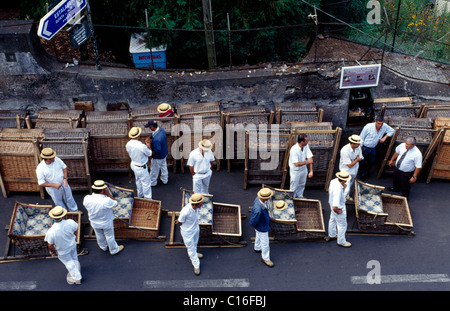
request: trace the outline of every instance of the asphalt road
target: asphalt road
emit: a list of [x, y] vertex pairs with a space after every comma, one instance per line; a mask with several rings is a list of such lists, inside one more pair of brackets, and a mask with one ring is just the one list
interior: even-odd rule
[[[161, 220], [160, 234], [167, 237], [166, 241], [143, 241], [123, 240], [118, 243], [125, 245], [124, 251], [113, 257], [98, 248], [94, 240], [84, 240], [82, 246], [88, 249], [89, 253], [79, 257], [82, 268], [83, 283], [77, 286], [66, 284], [66, 269], [56, 258], [22, 261], [10, 261], [0, 264], [0, 290], [7, 292], [28, 292], [55, 291], [75, 293], [80, 292], [104, 292], [119, 291], [139, 295], [154, 293], [150, 297], [167, 297], [169, 292], [175, 295], [174, 305], [195, 304], [195, 295], [224, 296], [220, 305], [230, 307], [243, 307], [243, 301], [227, 300], [235, 294], [240, 300], [245, 295], [262, 295], [268, 299], [267, 305], [273, 304], [275, 299], [280, 302], [278, 295], [285, 295], [289, 301], [298, 299], [297, 292], [306, 291], [322, 292], [419, 291], [450, 291], [450, 256], [449, 239], [450, 235], [449, 188], [448, 181], [434, 179], [428, 184], [421, 179], [414, 185], [409, 204], [414, 226], [415, 236], [396, 236], [348, 234], [347, 238], [353, 245], [348, 249], [337, 246], [335, 242], [296, 242], [271, 244], [271, 258], [275, 264], [275, 268], [268, 268], [260, 260], [260, 255], [253, 252], [254, 230], [248, 225], [249, 209], [259, 188], [255, 185], [243, 190], [243, 169], [234, 169], [229, 173], [224, 169], [213, 172], [210, 189], [216, 202], [239, 204], [244, 215], [242, 240], [247, 243], [244, 247], [204, 248], [200, 250], [206, 257], [201, 261], [201, 276], [195, 276], [184, 248], [165, 248], [170, 232], [170, 218], [164, 213]], [[191, 189], [190, 173], [170, 173], [168, 186], [160, 184], [152, 189], [154, 199], [161, 200], [163, 208], [172, 211], [179, 211], [181, 207], [181, 187]], [[8, 227], [15, 200], [28, 203], [53, 204], [48, 196], [44, 201], [37, 193], [26, 193], [12, 192], [7, 199], [0, 197], [0, 223], [4, 229]], [[323, 188], [308, 188], [304, 191], [306, 197], [321, 200], [327, 228], [329, 218], [328, 195]], [[125, 173], [95, 175], [118, 186], [134, 188], [134, 178]], [[390, 187], [391, 176], [384, 176], [380, 179], [369, 179], [370, 183]], [[82, 210], [82, 199], [87, 193], [78, 192], [73, 195]], [[0, 245], [6, 245], [7, 230], [0, 234]], [[246, 301], [247, 306], [257, 306], [256, 297]], [[353, 214], [349, 210], [349, 225], [352, 221]], [[83, 222], [88, 223], [86, 211], [83, 216]], [[13, 248], [18, 255], [20, 250]], [[108, 301], [114, 296], [108, 295]]]

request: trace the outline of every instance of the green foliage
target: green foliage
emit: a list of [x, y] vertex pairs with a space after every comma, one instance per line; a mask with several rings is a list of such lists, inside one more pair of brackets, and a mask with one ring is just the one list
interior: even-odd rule
[[[450, 63], [450, 20], [450, 12], [443, 14], [438, 14], [429, 1], [419, 0], [402, 0], [400, 8], [398, 6], [400, 0], [380, 0], [381, 6], [381, 25], [368, 25], [366, 19], [366, 15], [362, 14], [360, 10], [352, 6], [351, 17], [357, 22], [365, 24], [359, 28], [376, 38], [380, 38], [380, 41], [375, 45], [382, 48], [385, 41], [388, 46], [386, 48], [390, 50], [393, 43], [394, 33], [395, 35], [395, 49], [413, 55], [419, 54], [423, 57], [442, 62]], [[350, 30], [346, 32], [349, 39], [370, 45], [374, 44], [374, 40], [354, 30]], [[397, 33], [394, 29], [396, 21], [397, 23]], [[366, 14], [370, 11], [366, 8]], [[392, 27], [386, 27], [389, 23]]]

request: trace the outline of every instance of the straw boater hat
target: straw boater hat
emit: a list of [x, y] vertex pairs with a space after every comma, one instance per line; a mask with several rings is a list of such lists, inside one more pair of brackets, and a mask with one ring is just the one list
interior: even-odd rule
[[350, 174], [346, 171], [341, 171], [337, 173], [336, 172], [336, 176], [338, 179], [346, 181], [351, 179], [351, 178]]
[[208, 151], [212, 149], [212, 143], [207, 139], [203, 139], [203, 140], [199, 142], [198, 146], [205, 151]]
[[171, 110], [171, 106], [167, 103], [163, 103], [161, 104], [157, 107], [157, 111], [160, 113], [164, 113], [170, 110]]
[[359, 135], [354, 134], [349, 137], [349, 141], [352, 143], [359, 144], [361, 144], [362, 140]]
[[142, 131], [142, 128], [138, 127], [132, 127], [129, 132], [128, 136], [133, 139], [134, 138], [135, 138], [139, 137]]
[[67, 210], [63, 208], [60, 206], [55, 206], [54, 208], [50, 210], [49, 214], [51, 218], [56, 219], [62, 218], [63, 217], [67, 214]]
[[287, 208], [288, 207], [287, 202], [279, 200], [281, 201], [276, 201], [274, 204], [274, 209], [278, 211], [281, 211]]
[[56, 152], [51, 148], [44, 148], [41, 152], [41, 158], [48, 159], [48, 158], [52, 158], [56, 156]]
[[189, 199], [189, 202], [192, 204], [198, 204], [203, 202], [204, 200], [204, 196], [202, 194], [198, 193], [194, 193], [194, 195], [193, 193]]
[[91, 186], [93, 189], [102, 190], [100, 189], [105, 189], [107, 186], [103, 180], [97, 180], [93, 182], [95, 183]]
[[263, 189], [259, 190], [257, 194], [259, 198], [264, 199], [268, 199], [273, 195], [273, 191], [268, 188], [261, 188]]

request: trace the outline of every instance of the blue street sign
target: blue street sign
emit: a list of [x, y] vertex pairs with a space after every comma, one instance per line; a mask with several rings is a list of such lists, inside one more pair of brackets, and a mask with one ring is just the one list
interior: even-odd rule
[[43, 38], [49, 40], [74, 18], [79, 13], [85, 8], [87, 4], [87, 0], [63, 0], [44, 16], [40, 21], [38, 31], [38, 36]]

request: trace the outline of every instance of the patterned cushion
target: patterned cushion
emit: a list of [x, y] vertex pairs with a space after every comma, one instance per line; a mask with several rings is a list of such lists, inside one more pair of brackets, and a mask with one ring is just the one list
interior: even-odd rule
[[[213, 205], [212, 196], [204, 196], [204, 200], [202, 205], [198, 211], [199, 224], [202, 225], [212, 225], [213, 219]], [[185, 205], [189, 203], [189, 199], [192, 194], [191, 192], [185, 190], [184, 195], [184, 205]]]
[[383, 189], [379, 189], [365, 184], [358, 183], [359, 190], [358, 197], [359, 205], [359, 209], [375, 213], [383, 213], [383, 208], [381, 194]]
[[119, 189], [111, 186], [107, 186], [109, 187], [107, 188], [113, 197], [118, 201], [118, 205], [114, 208], [113, 209], [113, 213], [115, 217], [122, 218], [130, 218], [131, 214], [131, 212], [134, 200], [134, 192], [121, 189]]
[[[267, 204], [270, 217], [277, 220], [296, 220], [292, 194], [287, 192], [280, 191], [273, 189], [274, 195], [269, 199]], [[280, 200], [286, 202], [287, 208], [281, 211], [274, 209], [273, 206], [275, 202]]]
[[51, 210], [48, 208], [35, 208], [26, 206], [18, 205], [13, 226], [12, 233], [18, 235], [24, 235], [28, 236], [39, 235], [45, 235], [51, 225], [52, 220], [48, 213]]

